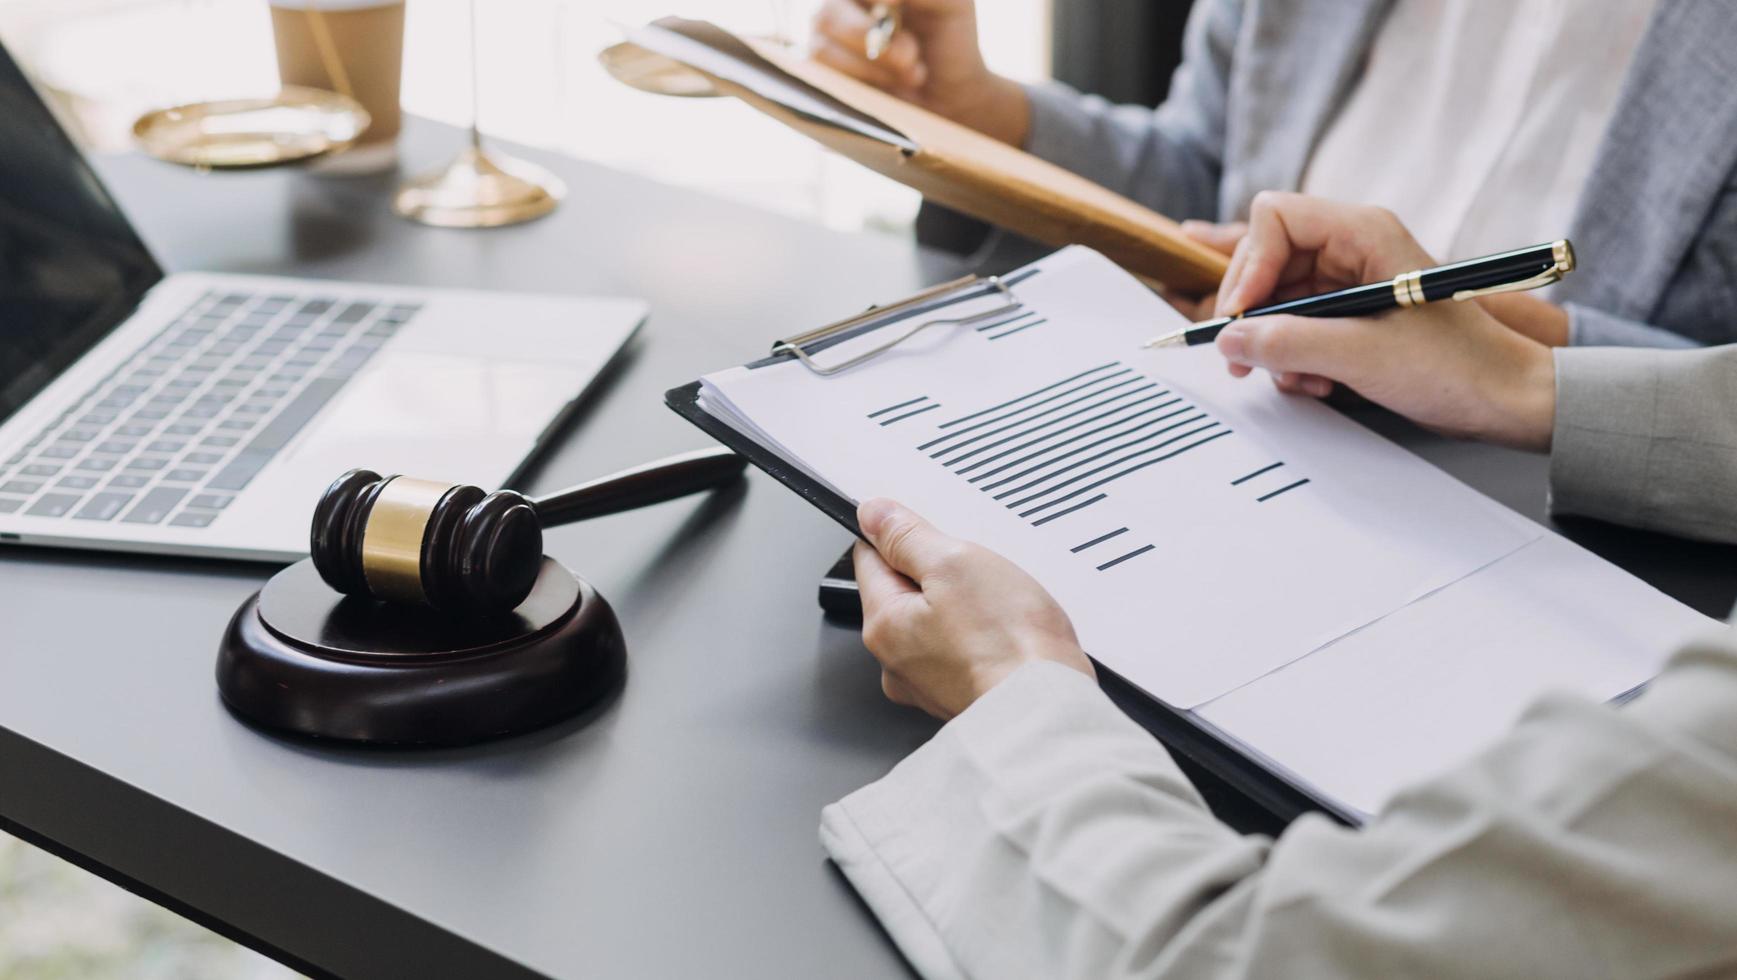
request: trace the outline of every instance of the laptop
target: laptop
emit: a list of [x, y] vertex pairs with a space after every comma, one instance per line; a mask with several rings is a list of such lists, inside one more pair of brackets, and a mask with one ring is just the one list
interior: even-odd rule
[[636, 331], [647, 312], [639, 300], [570, 298], [189, 272], [165, 274], [10, 55], [0, 47], [0, 544], [45, 545], [280, 561], [306, 555], [311, 513], [324, 487], [355, 466], [496, 488], [508, 482]]

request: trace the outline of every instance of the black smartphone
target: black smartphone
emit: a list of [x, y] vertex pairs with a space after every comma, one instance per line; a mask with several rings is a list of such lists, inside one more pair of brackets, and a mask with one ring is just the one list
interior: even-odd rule
[[860, 624], [862, 617], [862, 609], [854, 569], [851, 549], [847, 548], [840, 557], [820, 579], [818, 591], [818, 602], [826, 617], [837, 621]]

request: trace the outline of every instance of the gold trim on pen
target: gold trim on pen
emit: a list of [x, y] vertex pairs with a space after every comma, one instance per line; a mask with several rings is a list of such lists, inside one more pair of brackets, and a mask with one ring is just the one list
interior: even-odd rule
[[1554, 242], [1551, 246], [1553, 265], [1536, 275], [1523, 280], [1480, 289], [1456, 291], [1451, 298], [1455, 301], [1464, 301], [1480, 297], [1504, 293], [1527, 291], [1556, 283], [1576, 267], [1576, 257], [1570, 242], [1565, 239]]
[[362, 554], [363, 574], [371, 593], [378, 597], [414, 603], [427, 601], [422, 581], [420, 560], [424, 535], [434, 507], [456, 484], [398, 476], [392, 478], [381, 488], [370, 511], [364, 534]]
[[1557, 272], [1563, 274], [1573, 271], [1577, 263], [1576, 256], [1570, 241], [1564, 239], [1555, 241], [1552, 245], [1552, 254]]
[[1421, 283], [1422, 270], [1414, 270], [1395, 277], [1392, 284], [1395, 300], [1401, 308], [1409, 308], [1426, 302]]

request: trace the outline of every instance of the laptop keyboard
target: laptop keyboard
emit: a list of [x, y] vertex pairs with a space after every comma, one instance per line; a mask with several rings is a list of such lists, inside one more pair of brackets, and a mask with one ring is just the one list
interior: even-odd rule
[[128, 360], [0, 465], [0, 514], [17, 513], [70, 520], [199, 528], [211, 525], [257, 474], [421, 307], [414, 305], [345, 298], [210, 292], [199, 299]]

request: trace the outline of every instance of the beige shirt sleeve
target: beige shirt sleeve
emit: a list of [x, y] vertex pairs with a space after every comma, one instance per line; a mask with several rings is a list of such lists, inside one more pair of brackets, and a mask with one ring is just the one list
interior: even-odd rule
[[1164, 750], [1079, 674], [1051, 663], [1027, 665], [972, 706], [882, 780], [825, 809], [822, 842], [920, 972], [929, 978], [1529, 977], [1697, 977], [1737, 973], [1737, 636], [1727, 631], [1682, 651], [1648, 693], [1622, 710], [1561, 697], [1537, 703], [1507, 738], [1470, 763], [1400, 795], [1370, 827], [1352, 831], [1311, 815], [1295, 822], [1276, 842], [1238, 835], [1214, 820]]
[[1557, 402], [1551, 457], [1552, 510], [1706, 540], [1737, 542], [1737, 345], [1692, 350], [1574, 347], [1556, 350]]

